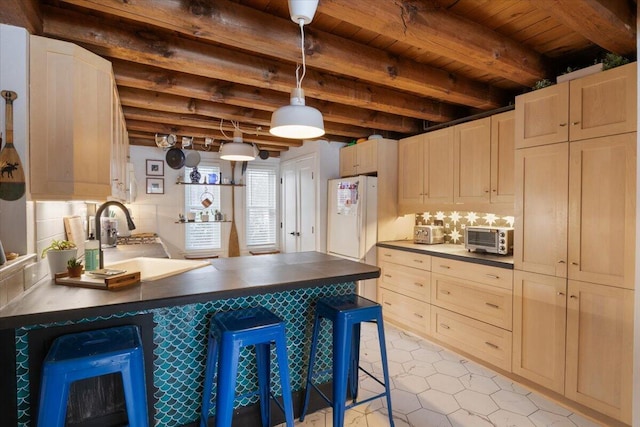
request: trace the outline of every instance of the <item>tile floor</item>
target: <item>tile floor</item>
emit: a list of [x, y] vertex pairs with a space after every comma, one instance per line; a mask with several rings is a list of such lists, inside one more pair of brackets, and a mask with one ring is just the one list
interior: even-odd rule
[[[573, 412], [550, 401], [538, 394], [527, 390], [511, 380], [438, 345], [404, 332], [386, 323], [385, 329], [392, 389], [393, 416], [396, 427], [551, 427], [593, 427], [598, 425]], [[380, 398], [347, 411], [344, 425], [350, 427], [381, 427], [389, 425], [385, 402]], [[381, 367], [377, 335], [373, 326], [364, 324], [362, 330], [361, 365], [370, 372], [381, 373]], [[304, 422], [296, 421], [296, 426], [315, 427], [332, 427], [332, 410], [326, 409], [307, 415]], [[361, 372], [359, 397], [365, 398], [381, 391], [382, 387]]]

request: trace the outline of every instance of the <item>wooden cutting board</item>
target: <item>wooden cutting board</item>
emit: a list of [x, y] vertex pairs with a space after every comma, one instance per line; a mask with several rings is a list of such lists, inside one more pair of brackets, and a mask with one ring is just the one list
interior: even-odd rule
[[84, 258], [84, 244], [86, 237], [84, 228], [82, 222], [81, 216], [72, 216], [70, 217], [65, 217], [63, 218], [67, 240], [75, 243], [78, 250], [78, 258]]

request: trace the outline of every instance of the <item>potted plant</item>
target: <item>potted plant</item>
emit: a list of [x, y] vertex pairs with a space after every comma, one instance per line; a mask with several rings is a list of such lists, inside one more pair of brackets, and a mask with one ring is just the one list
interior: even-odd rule
[[73, 257], [67, 261], [67, 269], [69, 277], [81, 277], [83, 269], [83, 266], [81, 261], [77, 260], [77, 258]]
[[43, 258], [47, 258], [50, 268], [51, 276], [53, 276], [57, 273], [66, 271], [67, 263], [71, 258], [75, 258], [77, 255], [77, 248], [74, 243], [66, 240], [56, 240], [54, 239], [49, 246], [43, 249], [41, 256]]
[[201, 221], [204, 222], [208, 222], [210, 217], [209, 212], [208, 210], [204, 210], [201, 214]]

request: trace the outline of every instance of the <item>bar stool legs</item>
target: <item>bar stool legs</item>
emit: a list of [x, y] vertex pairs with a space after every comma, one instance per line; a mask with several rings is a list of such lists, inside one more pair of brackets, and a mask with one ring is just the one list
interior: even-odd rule
[[[394, 427], [389, 381], [388, 365], [381, 306], [374, 302], [353, 294], [343, 296], [323, 298], [318, 300], [313, 328], [311, 349], [304, 401], [300, 419], [302, 422], [307, 412], [311, 388], [315, 389], [327, 403], [331, 404], [333, 411], [333, 427], [342, 427], [344, 424], [345, 410], [381, 397], [386, 397], [390, 426]], [[317, 352], [317, 343], [322, 317], [333, 322], [333, 400], [329, 399], [313, 382], [315, 374], [314, 365]], [[359, 353], [360, 327], [362, 322], [376, 322], [380, 345], [383, 373], [383, 382], [359, 366]], [[384, 387], [385, 391], [356, 403], [356, 399], [358, 391], [358, 373], [360, 369]], [[346, 405], [347, 387], [351, 393], [353, 399], [351, 405]]]
[[242, 347], [255, 345], [258, 376], [261, 419], [263, 427], [270, 426], [271, 418], [270, 403], [272, 395], [270, 385], [271, 378], [270, 355], [271, 344], [274, 343], [280, 375], [283, 403], [273, 399], [285, 414], [287, 427], [293, 427], [294, 421], [284, 322], [268, 310], [262, 307], [218, 313], [211, 320], [210, 327], [200, 423], [200, 427], [206, 427], [210, 408], [210, 402], [215, 370], [216, 360], [218, 359], [218, 369], [216, 404], [216, 427], [230, 427], [232, 422], [236, 382], [240, 352]]

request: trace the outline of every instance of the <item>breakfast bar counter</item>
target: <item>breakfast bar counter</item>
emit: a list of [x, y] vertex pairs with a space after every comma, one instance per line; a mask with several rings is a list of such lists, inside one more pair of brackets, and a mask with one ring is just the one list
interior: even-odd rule
[[[215, 259], [209, 265], [172, 276], [139, 284], [119, 291], [111, 291], [62, 286], [51, 282], [35, 286], [0, 310], [0, 352], [3, 361], [0, 389], [0, 409], [10, 421], [7, 425], [33, 425], [38, 399], [41, 363], [53, 339], [67, 333], [126, 324], [140, 325], [144, 347], [150, 419], [151, 425], [189, 425], [198, 420], [209, 318], [216, 312], [261, 305], [271, 310], [285, 320], [293, 391], [298, 393], [303, 387], [309, 336], [315, 302], [320, 297], [350, 293], [355, 289], [355, 281], [379, 277], [380, 271], [378, 267], [350, 261], [317, 252], [295, 253]], [[89, 422], [93, 425], [106, 425], [121, 416], [123, 402], [116, 402], [116, 412], [88, 419], [86, 409], [77, 409], [83, 406], [106, 407], [105, 402], [82, 402], [87, 397], [78, 397], [80, 402], [69, 402], [68, 424]], [[254, 407], [258, 397], [247, 392], [253, 390], [254, 384], [250, 366], [240, 366], [238, 388], [246, 395], [236, 401], [237, 407]]]

